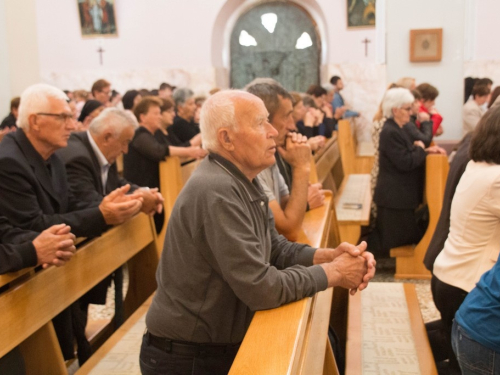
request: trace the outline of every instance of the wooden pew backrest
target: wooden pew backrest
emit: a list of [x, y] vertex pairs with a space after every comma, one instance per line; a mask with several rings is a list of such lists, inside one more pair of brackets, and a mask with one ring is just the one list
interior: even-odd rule
[[429, 155], [426, 157], [425, 188], [425, 195], [429, 210], [429, 224], [423, 237], [416, 246], [410, 245], [391, 249], [391, 257], [396, 257], [396, 271], [395, 278], [400, 279], [406, 279], [410, 278], [421, 279], [430, 279], [431, 275], [429, 271], [424, 267], [423, 261], [426, 252], [435, 230], [441, 212], [444, 194], [449, 167], [448, 159], [446, 155]]

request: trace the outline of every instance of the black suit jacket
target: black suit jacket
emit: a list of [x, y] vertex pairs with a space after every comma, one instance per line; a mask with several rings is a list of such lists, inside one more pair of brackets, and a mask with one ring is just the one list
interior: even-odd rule
[[181, 143], [188, 142], [192, 138], [197, 135], [200, 131], [199, 126], [193, 122], [189, 122], [182, 117], [176, 116], [174, 119], [174, 123], [167, 129], [169, 134], [173, 134]]
[[0, 190], [2, 194], [0, 201], [0, 215], [6, 217], [16, 227], [40, 232], [53, 225], [63, 223], [70, 225], [74, 234], [83, 237], [91, 237], [100, 235], [107, 227], [103, 217], [98, 207], [79, 209], [79, 197], [71, 195], [68, 188], [66, 169], [58, 155], [52, 154], [46, 162], [32, 145], [21, 128], [14, 133], [8, 134], [0, 145]]
[[450, 227], [450, 214], [452, 201], [458, 184], [464, 172], [469, 161], [470, 161], [469, 150], [470, 141], [472, 137], [472, 133], [470, 132], [464, 136], [464, 137], [460, 143], [459, 147], [451, 163], [448, 175], [443, 199], [443, 203], [440, 216], [434, 233], [424, 258], [424, 264], [428, 270], [432, 272], [435, 260], [444, 247], [444, 244], [448, 236]]
[[408, 133], [397, 125], [393, 119], [388, 119], [384, 125], [380, 134], [379, 153], [379, 173], [374, 195], [374, 201], [379, 206], [396, 209], [415, 209], [422, 202], [426, 152], [420, 147], [413, 145], [413, 141]]
[[[80, 200], [79, 205], [86, 208], [98, 206], [101, 202], [104, 196], [116, 189], [129, 183], [129, 182], [119, 176], [117, 169], [116, 162], [111, 165], [108, 172], [108, 176], [105, 189], [103, 189], [101, 175], [101, 169], [96, 155], [89, 141], [87, 132], [77, 132], [72, 134], [68, 142], [68, 147], [59, 150], [55, 153], [62, 159], [66, 167], [69, 186], [72, 195], [76, 196]], [[138, 185], [131, 185], [131, 191], [137, 189]]]
[[19, 228], [13, 228], [5, 217], [0, 217], [0, 242], [2, 243], [0, 246], [0, 274], [17, 271], [23, 268], [35, 266], [37, 263], [37, 255], [34, 247], [32, 241], [39, 233], [19, 229]]

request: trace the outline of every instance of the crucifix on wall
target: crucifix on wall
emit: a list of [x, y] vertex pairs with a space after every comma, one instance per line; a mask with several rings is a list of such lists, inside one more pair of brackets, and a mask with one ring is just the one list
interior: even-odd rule
[[361, 42], [365, 44], [365, 57], [369, 56], [368, 55], [368, 43], [369, 43], [372, 41], [367, 38], [366, 38]]
[[105, 51], [100, 45], [99, 48], [97, 50], [98, 54], [99, 52], [100, 58], [100, 65], [103, 65], [103, 52], [105, 52]]

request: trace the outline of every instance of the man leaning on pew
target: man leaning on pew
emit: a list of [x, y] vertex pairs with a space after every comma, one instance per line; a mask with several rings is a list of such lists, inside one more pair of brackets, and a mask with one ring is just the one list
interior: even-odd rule
[[258, 178], [269, 200], [269, 206], [273, 213], [277, 231], [293, 242], [298, 238], [306, 210], [322, 206], [325, 198], [320, 184], [309, 184], [311, 156], [311, 151], [305, 136], [295, 132], [295, 123], [292, 116], [293, 110], [292, 97], [278, 82], [266, 77], [265, 79], [257, 79], [247, 85], [246, 90], [263, 101], [269, 114], [269, 121], [278, 133], [275, 141], [277, 146], [275, 157], [277, 162], [265, 169], [259, 174]]
[[222, 91], [208, 98], [202, 109], [200, 125], [204, 147], [210, 152], [190, 178], [177, 199], [169, 221], [165, 243], [157, 273], [158, 288], [146, 317], [147, 332], [144, 336], [140, 357], [142, 374], [227, 374], [255, 311], [274, 308], [310, 296], [329, 287], [335, 286], [363, 290], [375, 274], [375, 261], [372, 254], [365, 252], [366, 243], [356, 246], [344, 243], [335, 249], [315, 248], [289, 241], [276, 232], [272, 213], [269, 208], [267, 198], [256, 178], [259, 172], [275, 163], [276, 139], [278, 132], [268, 121], [268, 112], [261, 99], [244, 91]]
[[[37, 84], [27, 88], [22, 94], [18, 120], [19, 130], [4, 137], [0, 145], [0, 189], [2, 196], [0, 203], [0, 215], [6, 217], [13, 226], [34, 231], [41, 232], [53, 225], [64, 223], [70, 226], [73, 233], [78, 237], [87, 237], [98, 236], [111, 225], [120, 224], [140, 211], [142, 204], [142, 197], [137, 194], [126, 194], [130, 186], [125, 186], [112, 192], [97, 206], [89, 208], [81, 208], [79, 198], [69, 194], [65, 167], [59, 157], [54, 154], [56, 150], [66, 147], [71, 131], [75, 130], [75, 122], [65, 94], [57, 88], [44, 84]], [[54, 325], [65, 360], [74, 357], [73, 334], [70, 309], [66, 309], [53, 320]], [[79, 361], [83, 363], [90, 353], [79, 350]], [[81, 343], [86, 340], [83, 332], [76, 332]]]

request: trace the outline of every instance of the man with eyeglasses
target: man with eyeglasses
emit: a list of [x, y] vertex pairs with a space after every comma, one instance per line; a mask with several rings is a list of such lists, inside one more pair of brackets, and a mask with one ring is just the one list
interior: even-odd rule
[[[69, 193], [66, 170], [64, 164], [58, 156], [54, 154], [56, 150], [66, 147], [71, 133], [75, 128], [75, 123], [65, 94], [57, 88], [44, 84], [36, 84], [26, 89], [22, 95], [18, 121], [19, 130], [4, 137], [0, 147], [0, 189], [2, 196], [0, 203], [0, 215], [5, 217], [16, 227], [41, 232], [53, 225], [64, 223], [70, 226], [73, 233], [78, 237], [97, 237], [111, 225], [121, 224], [140, 211], [142, 204], [142, 197], [138, 194], [126, 194], [130, 188], [129, 184], [117, 189], [105, 197], [98, 206], [82, 209], [82, 205], [78, 198]], [[64, 311], [61, 315], [55, 318], [54, 323], [65, 359], [73, 358], [73, 349], [71, 323]], [[85, 361], [85, 357], [79, 358], [81, 362]]]

